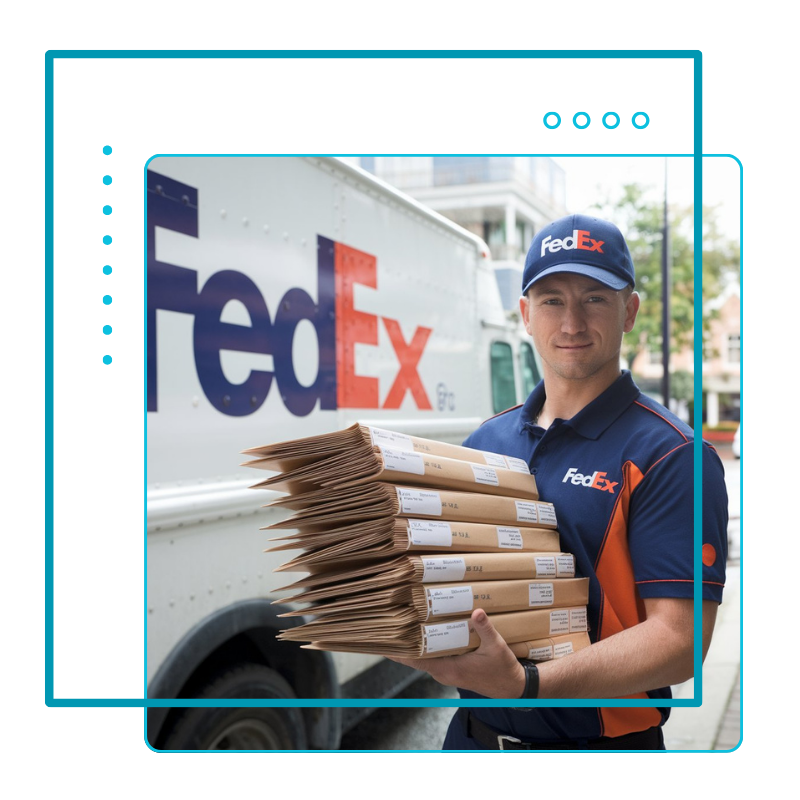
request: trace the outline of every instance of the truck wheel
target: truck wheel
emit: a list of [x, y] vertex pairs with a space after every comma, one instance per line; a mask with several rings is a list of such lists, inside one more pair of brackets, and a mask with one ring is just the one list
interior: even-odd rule
[[[185, 709], [166, 739], [162, 749], [201, 750], [259, 750], [306, 749], [306, 737], [302, 713], [299, 708], [219, 708], [206, 707]], [[205, 689], [197, 699], [256, 699], [260, 698], [291, 699], [296, 697], [290, 685], [275, 671], [258, 664], [245, 664], [224, 672]]]

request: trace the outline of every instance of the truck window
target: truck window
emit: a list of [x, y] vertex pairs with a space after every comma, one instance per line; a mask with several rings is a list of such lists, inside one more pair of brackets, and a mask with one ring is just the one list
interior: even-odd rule
[[497, 341], [491, 343], [491, 375], [493, 408], [495, 414], [516, 405], [516, 397], [512, 349], [509, 343]]
[[523, 381], [523, 389], [526, 398], [541, 379], [538, 368], [536, 364], [532, 347], [526, 342], [522, 342], [520, 346], [520, 354], [521, 370]]

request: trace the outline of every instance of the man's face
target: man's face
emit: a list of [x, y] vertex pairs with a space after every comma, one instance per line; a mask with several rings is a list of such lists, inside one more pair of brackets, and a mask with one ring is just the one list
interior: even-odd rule
[[531, 287], [527, 297], [521, 298], [521, 309], [527, 332], [531, 335], [545, 367], [545, 378], [549, 370], [554, 375], [567, 380], [583, 380], [595, 377], [612, 381], [619, 375], [619, 358], [623, 333], [630, 331], [633, 327], [639, 306], [639, 295], [628, 290], [615, 291], [590, 278], [573, 273], [555, 273], [540, 280]]

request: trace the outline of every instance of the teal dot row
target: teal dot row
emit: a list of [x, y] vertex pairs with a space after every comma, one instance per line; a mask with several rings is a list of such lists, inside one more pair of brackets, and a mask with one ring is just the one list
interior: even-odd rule
[[[102, 207], [102, 213], [106, 216], [112, 215], [112, 207], [107, 204]], [[107, 306], [112, 303], [112, 299], [111, 295], [107, 294], [102, 297], [103, 304]], [[112, 272], [112, 267], [108, 264], [102, 267], [103, 275], [110, 275]], [[112, 177], [109, 175], [105, 175], [102, 179], [103, 184], [107, 186], [112, 183]], [[104, 335], [109, 335], [112, 331], [111, 325], [105, 324], [102, 330]], [[102, 360], [105, 365], [112, 364], [112, 359], [111, 355], [104, 355]], [[110, 245], [113, 238], [109, 235], [105, 235], [102, 240], [104, 245]], [[102, 148], [105, 155], [109, 155], [113, 152], [111, 146], [107, 145]]]
[[[644, 129], [649, 125], [650, 121], [649, 115], [645, 112], [641, 111], [637, 111], [632, 115], [631, 123], [635, 129]], [[591, 119], [588, 113], [581, 111], [574, 113], [572, 120], [574, 127], [582, 130], [589, 127], [591, 123]], [[543, 123], [546, 128], [551, 129], [558, 128], [561, 124], [561, 115], [554, 111], [550, 111], [545, 114], [543, 118]], [[616, 129], [620, 124], [620, 116], [616, 112], [610, 111], [604, 114], [602, 118], [602, 123], [605, 128], [610, 129]]]

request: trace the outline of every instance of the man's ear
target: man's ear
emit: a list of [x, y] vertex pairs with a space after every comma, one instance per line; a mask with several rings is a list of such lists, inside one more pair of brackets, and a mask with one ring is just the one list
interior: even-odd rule
[[634, 327], [640, 304], [640, 297], [638, 293], [634, 291], [631, 294], [626, 303], [626, 315], [623, 330], [624, 333], [629, 333]]
[[530, 303], [529, 299], [526, 295], [520, 296], [520, 311], [524, 324], [525, 329], [528, 334], [532, 335], [529, 322], [530, 308]]

